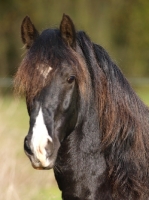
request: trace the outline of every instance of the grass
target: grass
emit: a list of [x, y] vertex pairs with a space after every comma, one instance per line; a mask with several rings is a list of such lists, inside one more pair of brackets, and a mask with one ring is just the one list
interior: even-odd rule
[[[0, 155], [0, 164], [1, 168], [0, 179], [0, 200], [42, 200], [48, 200], [46, 199], [55, 200], [61, 200], [61, 194], [59, 190], [53, 174], [52, 170], [43, 171], [39, 171], [32, 168], [29, 160], [24, 153], [23, 148], [23, 142], [24, 138], [27, 133], [28, 129], [28, 121], [29, 121], [24, 100], [21, 99], [19, 100], [9, 96], [4, 97], [0, 96], [0, 150], [1, 148]], [[149, 105], [149, 93], [145, 90], [139, 90], [137, 87], [136, 92], [146, 104]]]
[[61, 200], [61, 195], [54, 177], [52, 170], [41, 171], [35, 170], [32, 168], [29, 160], [24, 153], [23, 148], [23, 142], [24, 138], [27, 133], [28, 129], [28, 117], [25, 104], [22, 99], [18, 100], [11, 97], [5, 96], [7, 97], [0, 97], [0, 147], [1, 151], [0, 152], [0, 164], [1, 168], [0, 179], [0, 200], [28, 200], [26, 199], [33, 200], [45, 200], [49, 199], [54, 200]]

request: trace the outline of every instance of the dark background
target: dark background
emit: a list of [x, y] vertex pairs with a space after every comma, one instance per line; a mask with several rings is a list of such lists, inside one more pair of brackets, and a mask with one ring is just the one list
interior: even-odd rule
[[107, 50], [113, 59], [120, 67], [127, 77], [149, 77], [149, 0], [130, 0], [132, 1], [124, 0], [72, 0], [74, 1], [66, 0], [61, 1], [49, 0], [27, 0], [23, 1], [19, 0], [1, 0], [0, 3], [0, 78], [13, 77], [19, 65], [23, 53], [20, 35], [20, 26], [23, 19], [26, 15], [30, 16], [34, 24], [39, 31], [49, 27], [58, 27], [63, 13], [68, 14], [73, 20], [78, 30], [84, 30], [91, 37], [92, 41], [101, 45]]

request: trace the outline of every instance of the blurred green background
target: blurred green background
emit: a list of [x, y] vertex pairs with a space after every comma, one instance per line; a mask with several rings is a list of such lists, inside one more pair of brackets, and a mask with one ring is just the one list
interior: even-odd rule
[[20, 26], [23, 19], [27, 14], [31, 19], [38, 30], [41, 31], [49, 27], [58, 27], [63, 13], [68, 14], [73, 20], [77, 30], [83, 30], [89, 35], [93, 42], [100, 44], [107, 50], [113, 59], [120, 67], [125, 75], [129, 80], [134, 89], [145, 103], [149, 105], [149, 18], [149, 0], [143, 0], [128, 1], [124, 0], [65, 0], [61, 1], [51, 0], [0, 0], [0, 164], [1, 168], [0, 179], [0, 200], [42, 200], [50, 199], [60, 200], [60, 193], [57, 187], [52, 171], [37, 171], [32, 168], [30, 163], [23, 151], [23, 140], [28, 130], [28, 117], [24, 100], [15, 98], [12, 92], [12, 80], [22, 58], [24, 53], [23, 46], [20, 35]]

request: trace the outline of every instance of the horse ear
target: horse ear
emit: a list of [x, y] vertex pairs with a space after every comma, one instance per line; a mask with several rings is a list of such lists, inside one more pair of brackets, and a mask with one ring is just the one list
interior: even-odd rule
[[68, 15], [63, 14], [63, 17], [60, 25], [60, 29], [61, 35], [64, 41], [67, 45], [73, 47], [71, 48], [75, 48], [76, 44], [76, 34], [75, 27], [71, 19]]
[[39, 35], [38, 31], [36, 29], [32, 23], [29, 17], [27, 16], [23, 19], [21, 27], [21, 35], [22, 41], [26, 46], [27, 49], [29, 49], [32, 45], [34, 41]]

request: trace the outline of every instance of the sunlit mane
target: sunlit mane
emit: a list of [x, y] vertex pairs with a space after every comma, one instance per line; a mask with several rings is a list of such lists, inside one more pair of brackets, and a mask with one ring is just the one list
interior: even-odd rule
[[[73, 58], [71, 53], [67, 57], [66, 46], [61, 42], [58, 30], [49, 30], [51, 29], [44, 31], [41, 35], [41, 36], [32, 47], [30, 51], [28, 51], [19, 68], [15, 77], [14, 84], [15, 82], [15, 89], [18, 94], [23, 94], [27, 95], [27, 98], [31, 100], [32, 99], [49, 83], [51, 77], [54, 73], [54, 70], [60, 66], [62, 62], [72, 63], [76, 61], [75, 60], [74, 56]], [[44, 47], [40, 45], [43, 43]]]
[[[14, 87], [17, 94], [24, 94], [26, 95], [28, 100], [31, 101], [45, 86], [49, 84], [51, 78], [54, 74], [54, 72], [57, 68], [61, 67], [61, 65], [65, 63], [73, 66], [79, 83], [80, 90], [84, 95], [84, 99], [88, 86], [83, 84], [87, 81], [83, 81], [83, 79], [87, 79], [88, 77], [88, 73], [84, 66], [84, 62], [81, 56], [77, 54], [65, 45], [63, 41], [61, 39], [60, 34], [58, 30], [46, 29], [41, 35], [41, 36], [31, 48], [27, 53], [20, 66], [15, 77], [14, 82]], [[42, 42], [44, 46], [40, 46]]]
[[[120, 70], [110, 58], [106, 51], [100, 46], [92, 43], [89, 39], [84, 33], [80, 33], [80, 45], [84, 54], [85, 58], [87, 62], [94, 86], [99, 109], [99, 121], [100, 127], [102, 134], [102, 148], [105, 154], [105, 156], [108, 162], [107, 163], [109, 170], [109, 176], [114, 188], [118, 190], [122, 194], [128, 198], [130, 190], [133, 193], [131, 194], [135, 199], [139, 198], [137, 196], [142, 194], [147, 189], [147, 193], [149, 183], [148, 178], [143, 175], [148, 173], [148, 164], [149, 156], [147, 152], [149, 152], [149, 145], [146, 145], [148, 141], [149, 125], [149, 117], [144, 118], [144, 114], [145, 115], [149, 116], [149, 110], [138, 97], [133, 90], [126, 79], [123, 75]], [[141, 183], [140, 176], [144, 178]]]

